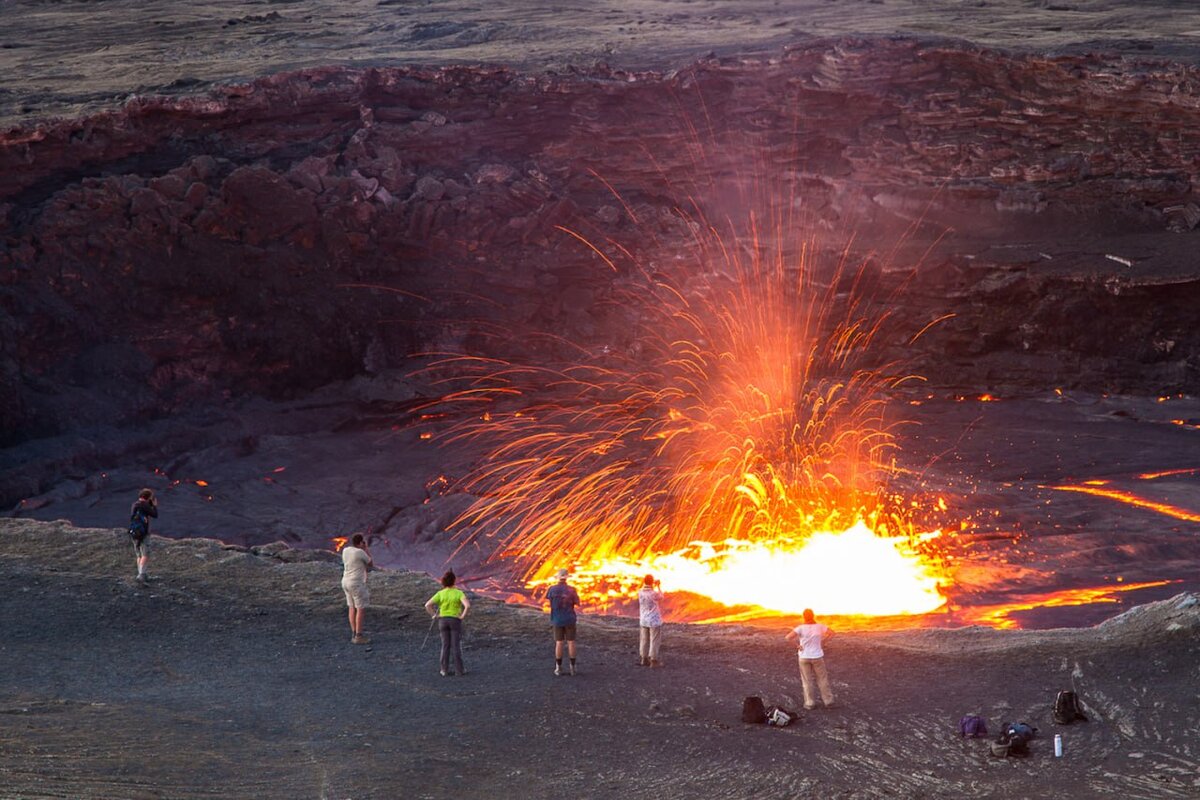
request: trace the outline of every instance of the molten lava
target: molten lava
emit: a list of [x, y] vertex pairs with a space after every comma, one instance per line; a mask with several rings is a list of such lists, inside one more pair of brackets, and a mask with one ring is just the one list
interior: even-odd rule
[[552, 343], [537, 358], [442, 354], [427, 370], [451, 389], [434, 405], [463, 419], [447, 438], [480, 444], [487, 457], [457, 488], [477, 498], [455, 524], [466, 546], [491, 539], [491, 551], [515, 565], [517, 575], [535, 588], [559, 566], [572, 566], [585, 603], [604, 605], [653, 571], [669, 589], [693, 592], [723, 604], [748, 605], [790, 614], [811, 606], [823, 614], [892, 615], [925, 613], [942, 605], [940, 565], [914, 547], [919, 540], [914, 502], [893, 488], [895, 438], [886, 398], [905, 378], [873, 358], [872, 342], [884, 322], [863, 313], [856, 275], [845, 252], [820, 265], [810, 243], [788, 251], [780, 236], [761, 238], [752, 219], [750, 235], [722, 238], [713, 226], [680, 211], [696, 232], [694, 250], [673, 269], [645, 267], [622, 246], [601, 247], [574, 231], [565, 231], [597, 255], [614, 295], [607, 302], [622, 323], [612, 325], [609, 343], [581, 344], [524, 332], [496, 344], [492, 352], [526, 353], [533, 338]]
[[1118, 603], [1119, 594], [1167, 585], [1172, 582], [1165, 580], [1147, 582], [1079, 588], [1046, 593], [1028, 594], [1002, 604], [978, 606], [956, 612], [960, 621], [972, 624], [980, 624], [1002, 629], [1018, 628], [1019, 624], [1013, 615], [1021, 612], [1042, 608], [1079, 606], [1100, 603]]
[[[633, 595], [646, 573], [657, 577], [667, 591], [692, 592], [727, 606], [747, 606], [756, 611], [798, 615], [805, 608], [820, 608], [824, 614], [843, 616], [882, 616], [924, 614], [940, 608], [946, 602], [939, 592], [940, 579], [935, 568], [903, 538], [886, 538], [874, 535], [861, 520], [841, 533], [820, 531], [803, 538], [764, 540], [727, 540], [717, 543], [695, 542], [679, 550], [635, 560], [617, 555], [598, 558], [576, 569], [571, 580], [583, 597], [598, 605]], [[550, 583], [554, 579], [548, 576], [531, 582], [531, 588]]]

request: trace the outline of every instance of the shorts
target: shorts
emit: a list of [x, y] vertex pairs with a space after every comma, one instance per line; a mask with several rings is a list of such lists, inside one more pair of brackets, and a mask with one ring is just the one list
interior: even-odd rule
[[354, 609], [365, 609], [369, 602], [369, 591], [366, 583], [360, 584], [342, 585], [345, 594], [348, 607]]
[[149, 537], [148, 535], [139, 541], [131, 538], [132, 545], [134, 550], [135, 558], [140, 559], [144, 557], [148, 557], [149, 549]]
[[572, 642], [576, 640], [576, 624], [562, 626], [553, 626], [554, 641], [567, 641]]

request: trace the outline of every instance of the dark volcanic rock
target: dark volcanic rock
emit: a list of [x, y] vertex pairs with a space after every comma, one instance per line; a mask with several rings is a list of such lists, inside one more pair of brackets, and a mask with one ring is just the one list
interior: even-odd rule
[[[1198, 275], [1188, 242], [1200, 163], [1198, 71], [1189, 65], [1091, 56], [1032, 56], [905, 39], [845, 39], [810, 43], [769, 59], [711, 59], [671, 74], [595, 70], [533, 77], [497, 68], [311, 69], [186, 98], [134, 98], [118, 111], [11, 130], [0, 136], [0, 442], [51, 434], [94, 420], [117, 421], [247, 392], [281, 396], [399, 361], [415, 351], [482, 347], [495, 325], [556, 332], [576, 342], [606, 344], [628, 329], [628, 309], [614, 308], [612, 271], [565, 229], [634, 254], [639, 264], [666, 263], [694, 246], [690, 216], [744, 221], [753, 204], [737, 198], [775, 192], [774, 207], [797, 197], [804, 231], [858, 229], [855, 248], [896, 251], [876, 273], [877, 298], [899, 323], [892, 353], [936, 384], [1016, 390], [1062, 386], [1166, 392], [1197, 390]], [[910, 346], [915, 332], [946, 317]]]

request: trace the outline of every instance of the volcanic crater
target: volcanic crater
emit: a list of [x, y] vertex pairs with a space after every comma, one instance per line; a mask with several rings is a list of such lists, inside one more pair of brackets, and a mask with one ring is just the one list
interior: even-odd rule
[[[595, 0], [581, 6], [496, 0], [230, 0], [221, 4], [14, 0], [0, 32], [0, 795], [21, 797], [917, 797], [1006, 796], [1195, 798], [1200, 564], [1198, 12], [1185, 2]], [[674, 442], [706, 436], [724, 395], [772, 399], [686, 462], [697, 475], [772, 421], [821, 418], [849, 389], [867, 390], [851, 421], [808, 449], [785, 429], [783, 455], [867, 455], [892, 516], [937, 568], [933, 613], [829, 619], [839, 632], [828, 651], [837, 707], [805, 711], [786, 731], [738, 724], [742, 696], [760, 694], [768, 703], [800, 704], [795, 655], [780, 636], [790, 609], [722, 604], [669, 583], [664, 670], [633, 668], [629, 590], [586, 592], [578, 678], [551, 678], [545, 619], [530, 583], [572, 556], [553, 514], [534, 515], [533, 540], [503, 541], [537, 512], [536, 481], [512, 493], [502, 480], [572, 441], [566, 482], [602, 487], [588, 498], [613, 519], [643, 526], [612, 535], [636, 571], [688, 532], [642, 524], [674, 503], [681, 519], [703, 505], [660, 478], [679, 464], [654, 459]], [[426, 620], [416, 613], [447, 564], [476, 596], [467, 630], [467, 677], [438, 677]], [[369, 646], [348, 645], [333, 552], [357, 531], [385, 570], [373, 575]], [[992, 758], [952, 725], [965, 712], [1042, 728], [1027, 760]], [[149, 582], [134, 581], [125, 534], [130, 501], [140, 487], [161, 498]], [[716, 483], [754, 523], [788, 474], [781, 468]], [[1077, 689], [1090, 721], [1059, 726], [1049, 713], [1056, 690]], [[814, 486], [850, 487], [860, 465], [813, 458]], [[749, 584], [806, 598], [815, 570]], [[794, 361], [808, 365], [796, 384], [738, 379]], [[841, 582], [891, 600], [854, 559]]]
[[[174, 493], [170, 535], [207, 535], [251, 545], [281, 540], [320, 547], [357, 529], [380, 537], [392, 563], [434, 570], [453, 557], [481, 579], [499, 573], [477, 540], [465, 552], [443, 532], [468, 502], [453, 487], [481, 456], [461, 446], [432, 449], [444, 432], [429, 403], [440, 391], [419, 371], [435, 352], [560, 364], [579, 352], [637, 356], [646, 309], [627, 301], [640, 273], [687, 291], [693, 274], [715, 268], [697, 255], [697, 230], [719, 226], [730, 249], [773, 248], [789, 264], [805, 251], [828, 304], [888, 319], [864, 359], [920, 378], [891, 396], [909, 427], [898, 448], [922, 491], [946, 492], [979, 541], [999, 540], [1018, 561], [1022, 540], [1033, 541], [1041, 589], [1167, 578], [1173, 591], [1196, 560], [1192, 520], [1176, 516], [1165, 531], [1147, 506], [1109, 509], [1138, 543], [1094, 525], [1098, 499], [1054, 492], [1053, 485], [1172, 469], [1182, 476], [1170, 495], [1186, 507], [1194, 471], [1200, 274], [1191, 247], [1200, 218], [1197, 68], [1186, 63], [1125, 56], [1016, 53], [931, 37], [848, 36], [804, 41], [754, 56], [706, 56], [669, 72], [598, 66], [532, 73], [495, 66], [312, 67], [191, 94], [135, 96], [112, 111], [13, 126], [0, 140], [0, 503], [14, 515], [111, 525], [130, 490], [143, 482]], [[1054, 567], [1091, 550], [1105, 555], [1073, 582]], [[962, 604], [995, 602], [996, 583], [973, 586], [964, 573]], [[1074, 555], [1047, 550], [1045, 531], [1073, 533]], [[755, 231], [764, 219], [787, 220], [764, 237]]]

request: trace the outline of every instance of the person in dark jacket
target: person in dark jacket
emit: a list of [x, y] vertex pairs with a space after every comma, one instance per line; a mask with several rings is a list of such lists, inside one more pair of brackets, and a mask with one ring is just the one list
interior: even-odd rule
[[147, 580], [146, 569], [148, 558], [148, 550], [150, 530], [150, 519], [158, 517], [157, 501], [152, 489], [145, 488], [140, 492], [137, 500], [133, 503], [131, 510], [129, 532], [132, 540], [137, 569], [137, 580], [143, 582]]
[[[558, 582], [548, 590], [546, 597], [550, 608], [550, 618], [555, 644], [555, 676], [567, 674], [574, 676], [576, 672], [576, 633], [577, 615], [575, 609], [581, 603], [577, 591], [567, 583], [568, 569], [558, 569], [557, 576]], [[564, 672], [562, 662], [564, 641], [566, 642], [569, 659], [569, 673]]]

